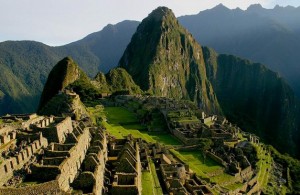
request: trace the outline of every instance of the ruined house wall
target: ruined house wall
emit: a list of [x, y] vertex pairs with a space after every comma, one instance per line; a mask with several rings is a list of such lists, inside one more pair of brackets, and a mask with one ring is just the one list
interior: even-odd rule
[[142, 190], [142, 186], [141, 177], [142, 176], [141, 169], [140, 153], [140, 149], [138, 144], [137, 143], [135, 144], [136, 148], [135, 146], [136, 152], [136, 160], [137, 158], [136, 169], [138, 174], [137, 177], [137, 182], [138, 194], [141, 194]]
[[211, 158], [217, 162], [221, 165], [225, 167], [227, 166], [227, 163], [224, 161], [222, 159], [211, 152], [209, 151], [207, 151], [206, 154], [207, 155]]
[[140, 193], [137, 187], [133, 185], [121, 185], [117, 186], [114, 186], [112, 189], [112, 194], [124, 195], [135, 194], [140, 194]]
[[59, 187], [58, 182], [55, 180], [48, 182], [31, 186], [19, 188], [14, 188], [10, 187], [0, 188], [0, 194], [15, 195], [21, 195], [19, 194], [26, 195], [45, 194], [49, 195], [56, 194], [54, 195], [66, 194], [60, 190]]
[[[67, 134], [73, 132], [72, 122], [70, 117], [67, 117], [62, 120], [61, 118], [57, 119], [55, 117], [55, 122], [57, 122], [57, 124], [53, 124], [49, 126], [45, 126], [46, 124], [46, 122], [42, 122], [42, 124], [39, 123], [31, 126], [35, 131], [40, 132], [40, 130], [47, 139], [48, 139], [49, 143], [53, 142], [60, 143], [64, 143]], [[39, 120], [42, 121], [46, 121], [44, 120]]]
[[16, 137], [16, 132], [9, 132], [5, 133], [1, 135], [0, 136], [0, 146], [10, 142], [10, 141], [15, 139]]
[[46, 147], [48, 144], [47, 140], [43, 137], [39, 137], [41, 138], [38, 140], [33, 141], [31, 144], [27, 145], [24, 149], [20, 151], [18, 155], [5, 160], [5, 161], [1, 163], [0, 168], [0, 185], [3, 185], [7, 180], [13, 176], [13, 171], [16, 170], [21, 169], [25, 163], [29, 161], [32, 155], [37, 152], [37, 151], [43, 147]]
[[260, 191], [260, 186], [257, 182], [247, 193], [247, 195], [249, 194], [250, 195], [255, 193], [256, 192]]
[[96, 179], [96, 182], [93, 188], [93, 193], [96, 194], [102, 194], [102, 189], [104, 184], [104, 180], [105, 164], [104, 159], [103, 157], [99, 159], [100, 161], [100, 162], [96, 168], [94, 172], [94, 175]]
[[58, 140], [59, 143], [63, 143], [65, 141], [66, 137], [65, 137], [67, 134], [72, 132], [73, 131], [72, 122], [70, 117], [66, 117], [65, 119], [56, 125], [57, 134]]
[[244, 180], [248, 180], [252, 177], [253, 173], [251, 166], [248, 166], [248, 167], [242, 170], [240, 174], [241, 176]]
[[[103, 149], [99, 152], [97, 156], [100, 161], [100, 162], [96, 168], [94, 172], [94, 175], [96, 179], [96, 182], [93, 188], [93, 193], [96, 194], [102, 194], [102, 190], [104, 183], [104, 178], [105, 166], [107, 158], [107, 143], [106, 136], [103, 136], [103, 138], [101, 141], [103, 145]], [[97, 133], [102, 134], [102, 130], [98, 129], [99, 132]]]
[[173, 132], [174, 135], [186, 145], [193, 145], [198, 144], [199, 140], [199, 138], [186, 138], [183, 133], [176, 129], [174, 129]]
[[85, 128], [83, 134], [79, 135], [78, 138], [78, 143], [69, 151], [70, 153], [70, 157], [64, 160], [59, 167], [61, 171], [61, 173], [57, 178], [60, 187], [63, 191], [67, 191], [70, 187], [70, 182], [71, 184], [74, 180], [76, 175], [84, 159], [91, 140], [91, 136], [88, 128]]
[[25, 129], [29, 129], [30, 126], [35, 123], [45, 118], [44, 116], [37, 116], [37, 117], [27, 120], [29, 121], [22, 122], [22, 128]]

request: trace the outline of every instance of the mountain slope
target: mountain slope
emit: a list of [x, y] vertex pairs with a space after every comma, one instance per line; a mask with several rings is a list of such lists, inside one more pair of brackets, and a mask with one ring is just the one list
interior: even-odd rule
[[[75, 48], [80, 47], [84, 47], [88, 49], [92, 54], [96, 56], [99, 61], [98, 64], [98, 70], [102, 72], [107, 73], [108, 71], [116, 66], [132, 36], [138, 26], [139, 22], [135, 21], [130, 21], [126, 20], [114, 25], [109, 24], [100, 31], [93, 33], [84, 38], [83, 39], [62, 47], [72, 50]], [[73, 59], [78, 61], [75, 58]]]
[[297, 140], [299, 136], [299, 132], [297, 124], [298, 104], [293, 92], [283, 79], [276, 73], [271, 71], [264, 66], [260, 64], [241, 59], [231, 55], [218, 55], [213, 49], [203, 48], [208, 77], [212, 84], [220, 104], [226, 116], [243, 128], [253, 132], [260, 136], [267, 142], [275, 146], [281, 151], [287, 152], [294, 155], [298, 152], [300, 148], [297, 144]]
[[[51, 47], [39, 42], [29, 41], [8, 41], [0, 43], [0, 67], [9, 70], [10, 74], [17, 82], [22, 83], [22, 87], [29, 93], [22, 96], [21, 100], [15, 101], [18, 97], [4, 89], [0, 86], [1, 93], [0, 106], [0, 114], [23, 112], [34, 112], [37, 108], [38, 101], [49, 73], [53, 66], [61, 59], [66, 56], [71, 56], [89, 76], [93, 76], [100, 70], [107, 72], [110, 68], [116, 66], [131, 37], [137, 26], [137, 22], [131, 21], [125, 21], [115, 25], [109, 25], [101, 31], [94, 33], [79, 41], [64, 46], [56, 47]], [[0, 77], [0, 83], [6, 83], [5, 77]], [[10, 87], [14, 90], [19, 90], [17, 85], [11, 85]]]
[[200, 107], [209, 112], [220, 113], [219, 105], [210, 83], [206, 77], [204, 61], [203, 60], [202, 48], [184, 28], [180, 26], [177, 20], [171, 10], [165, 7], [159, 7], [151, 13], [142, 22], [138, 27], [136, 32], [133, 36], [120, 61], [119, 66], [127, 70], [134, 80], [136, 84], [140, 86], [142, 90], [146, 91], [155, 95], [169, 97], [179, 99], [188, 99], [197, 103]]
[[184, 16], [179, 18], [180, 23], [191, 32], [197, 41], [207, 46], [214, 48], [217, 52], [236, 55], [253, 61], [262, 63], [268, 66], [272, 70], [280, 73], [288, 82], [292, 87], [298, 96], [300, 95], [300, 72], [299, 65], [300, 57], [298, 54], [300, 47], [300, 25], [299, 21], [300, 15], [300, 8], [288, 7], [283, 8], [278, 6], [273, 9], [265, 9], [258, 5], [252, 5], [247, 10], [235, 9], [231, 10], [220, 4], [214, 8], [203, 11], [196, 15]]

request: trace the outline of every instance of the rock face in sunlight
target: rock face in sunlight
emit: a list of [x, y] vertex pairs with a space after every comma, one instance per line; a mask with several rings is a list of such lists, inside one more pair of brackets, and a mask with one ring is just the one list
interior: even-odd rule
[[197, 103], [200, 107], [209, 112], [220, 113], [221, 110], [210, 82], [206, 76], [206, 68], [204, 62], [202, 50], [201, 46], [195, 41], [191, 34], [186, 31], [178, 22], [171, 10], [165, 7], [159, 7], [151, 13], [142, 22], [138, 27], [136, 32], [133, 36], [120, 61], [119, 66], [127, 70], [132, 77], [136, 84], [140, 86], [142, 90], [146, 91], [153, 95], [176, 98], [177, 99], [186, 99]]

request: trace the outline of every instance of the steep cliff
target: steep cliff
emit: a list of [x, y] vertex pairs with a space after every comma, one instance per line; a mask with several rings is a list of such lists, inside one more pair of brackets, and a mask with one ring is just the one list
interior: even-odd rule
[[158, 96], [164, 96], [179, 99], [188, 99], [197, 103], [202, 108], [208, 112], [213, 112], [217, 113], [221, 112], [217, 99], [210, 83], [206, 76], [206, 69], [203, 58], [202, 48], [195, 40], [178, 22], [171, 10], [165, 7], [160, 7], [151, 12], [148, 17], [144, 19], [137, 29], [119, 62], [119, 66], [127, 70], [137, 85], [143, 90]]
[[261, 137], [266, 141], [282, 151], [295, 155], [299, 148], [296, 143], [299, 132], [297, 125], [297, 117], [298, 103], [291, 89], [281, 77], [276, 73], [257, 63], [251, 63], [250, 61], [241, 59], [231, 55], [218, 55], [213, 49], [203, 47], [204, 57], [207, 70], [207, 76], [211, 82], [216, 93], [219, 102], [225, 115], [231, 120], [235, 122], [240, 126], [247, 130], [255, 133]]

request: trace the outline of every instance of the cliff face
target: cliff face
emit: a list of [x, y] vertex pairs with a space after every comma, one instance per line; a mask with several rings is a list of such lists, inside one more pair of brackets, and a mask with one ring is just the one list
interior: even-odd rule
[[219, 102], [226, 116], [231, 120], [235, 122], [240, 126], [255, 133], [261, 137], [267, 142], [272, 144], [282, 151], [294, 154], [299, 149], [296, 143], [298, 131], [296, 120], [298, 105], [293, 92], [283, 79], [276, 73], [271, 71], [261, 64], [255, 63], [229, 55], [218, 55], [214, 50], [207, 48], [203, 48], [205, 62], [207, 70], [207, 76], [211, 82], [216, 93]]
[[143, 90], [158, 96], [162, 96], [180, 99], [188, 99], [197, 103], [202, 108], [208, 112], [220, 113], [221, 111], [214, 92], [210, 83], [206, 76], [206, 68], [204, 62], [202, 50], [201, 46], [195, 41], [191, 34], [181, 27], [170, 9], [163, 7], [159, 7], [151, 13], [142, 22], [133, 36], [120, 61], [119, 66], [127, 70], [137, 85]]

